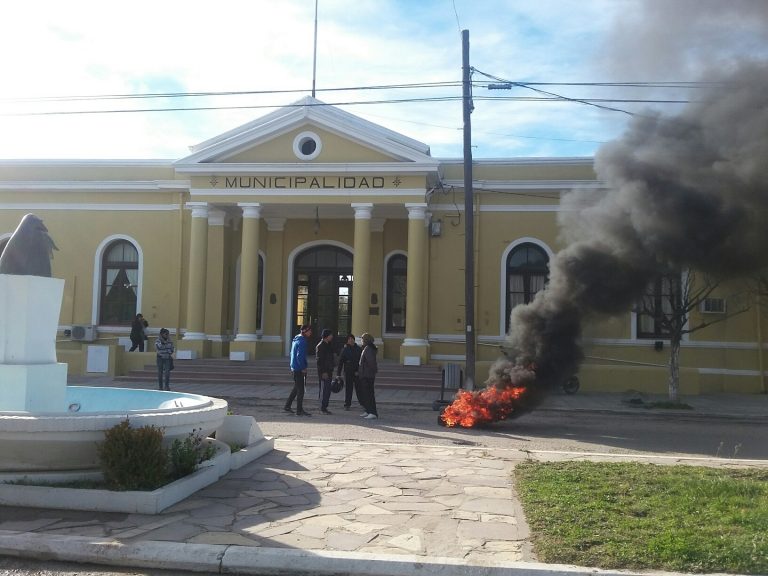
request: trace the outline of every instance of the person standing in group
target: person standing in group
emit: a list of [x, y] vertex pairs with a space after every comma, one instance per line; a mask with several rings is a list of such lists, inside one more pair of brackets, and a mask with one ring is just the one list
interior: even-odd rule
[[145, 323], [142, 313], [137, 313], [132, 323], [131, 327], [130, 338], [132, 345], [129, 351], [132, 352], [138, 348], [139, 352], [144, 352], [146, 335], [145, 330]]
[[170, 372], [173, 368], [173, 361], [174, 345], [169, 336], [169, 330], [165, 328], [161, 328], [158, 338], [155, 343], [157, 354], [158, 382], [158, 389], [163, 390], [170, 391], [169, 383], [170, 379]]
[[357, 381], [357, 377], [361, 352], [361, 348], [356, 342], [353, 334], [347, 334], [346, 343], [340, 355], [337, 371], [337, 376], [342, 376], [342, 370], [345, 382], [345, 401], [344, 406], [345, 410], [350, 410], [353, 391], [354, 389], [360, 404], [360, 398]]
[[319, 393], [321, 404], [321, 413], [328, 415], [332, 414], [328, 409], [331, 392], [331, 384], [335, 363], [334, 354], [331, 342], [333, 339], [333, 334], [331, 330], [326, 328], [321, 332], [321, 339], [316, 348], [316, 354], [317, 370], [319, 378]]
[[300, 333], [293, 338], [291, 346], [290, 359], [290, 368], [293, 374], [294, 386], [284, 406], [284, 412], [293, 413], [292, 404], [296, 398], [296, 414], [299, 416], [311, 416], [311, 413], [307, 412], [303, 409], [303, 400], [305, 392], [307, 368], [307, 338], [312, 335], [312, 327], [306, 324], [301, 326]]
[[358, 375], [358, 387], [359, 399], [365, 410], [361, 417], [368, 419], [377, 419], [378, 415], [375, 398], [374, 387], [375, 376], [378, 370], [377, 363], [377, 347], [375, 346], [373, 337], [369, 333], [365, 333], [361, 336], [363, 347], [361, 354]]

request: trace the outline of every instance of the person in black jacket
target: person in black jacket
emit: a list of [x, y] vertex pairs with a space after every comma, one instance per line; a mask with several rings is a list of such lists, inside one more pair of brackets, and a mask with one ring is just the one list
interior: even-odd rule
[[331, 345], [333, 338], [333, 334], [331, 330], [326, 328], [321, 332], [321, 339], [316, 348], [316, 354], [317, 370], [319, 378], [319, 391], [321, 403], [321, 414], [331, 414], [328, 408], [331, 392], [331, 384], [335, 362], [333, 349]]
[[130, 335], [130, 338], [132, 345], [129, 351], [134, 351], [138, 348], [140, 352], [144, 352], [146, 335], [145, 333], [145, 329], [148, 323], [145, 326], [145, 321], [142, 314], [138, 313], [132, 323]]
[[345, 401], [344, 406], [345, 410], [350, 410], [352, 398], [353, 390], [355, 391], [359, 404], [360, 398], [357, 382], [357, 376], [360, 357], [362, 349], [356, 342], [353, 334], [347, 334], [346, 343], [340, 355], [337, 371], [337, 376], [342, 376], [342, 370], [345, 383]]
[[361, 355], [359, 369], [359, 384], [360, 400], [365, 410], [361, 417], [368, 419], [378, 419], [378, 413], [376, 405], [374, 389], [374, 383], [378, 368], [377, 365], [377, 348], [374, 343], [374, 338], [369, 333], [364, 333], [361, 338], [363, 345], [363, 349]]

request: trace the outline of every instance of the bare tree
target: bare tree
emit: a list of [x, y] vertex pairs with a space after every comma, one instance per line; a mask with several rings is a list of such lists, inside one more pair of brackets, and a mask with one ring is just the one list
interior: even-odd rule
[[730, 310], [722, 310], [717, 314], [701, 318], [697, 323], [691, 324], [691, 312], [701, 308], [714, 292], [723, 283], [720, 279], [704, 274], [697, 274], [690, 269], [675, 273], [661, 274], [646, 294], [637, 304], [635, 311], [653, 321], [657, 333], [670, 340], [670, 349], [668, 381], [668, 398], [671, 403], [677, 403], [679, 399], [680, 361], [680, 348], [684, 336], [725, 320], [749, 309], [749, 300], [742, 294], [732, 294]]

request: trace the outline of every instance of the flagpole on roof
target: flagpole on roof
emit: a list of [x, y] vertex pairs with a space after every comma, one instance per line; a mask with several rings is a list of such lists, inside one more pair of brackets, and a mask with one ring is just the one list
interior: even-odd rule
[[316, 72], [317, 50], [317, 39], [318, 17], [318, 1], [320, 0], [315, 0], [315, 8], [314, 31], [314, 37], [313, 60], [312, 90], [311, 96], [315, 99], [316, 91]]

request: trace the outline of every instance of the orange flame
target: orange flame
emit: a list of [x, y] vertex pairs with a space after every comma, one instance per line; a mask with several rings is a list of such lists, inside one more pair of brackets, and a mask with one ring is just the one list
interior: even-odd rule
[[521, 386], [515, 386], [501, 389], [491, 386], [480, 391], [475, 392], [459, 391], [453, 403], [447, 407], [440, 417], [443, 423], [449, 427], [459, 426], [464, 427], [471, 427], [481, 424], [495, 422], [507, 418], [515, 409], [517, 400], [523, 396], [527, 389]]

